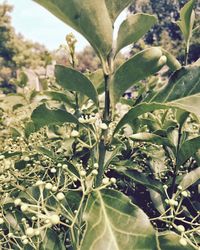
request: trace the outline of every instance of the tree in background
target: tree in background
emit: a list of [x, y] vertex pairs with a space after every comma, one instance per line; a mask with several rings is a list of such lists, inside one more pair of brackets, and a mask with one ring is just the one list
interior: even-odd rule
[[29, 68], [35, 68], [39, 66], [45, 66], [51, 62], [51, 57], [49, 53], [44, 46], [38, 43], [34, 43], [30, 41], [25, 40], [22, 35], [16, 34], [14, 29], [11, 24], [11, 18], [10, 14], [13, 8], [6, 3], [2, 3], [4, 4], [0, 4], [0, 87], [5, 93], [9, 92], [13, 92], [15, 89], [15, 85], [12, 83], [15, 82], [16, 76], [16, 72], [24, 67]]
[[[183, 61], [184, 53], [184, 46], [182, 41], [182, 37], [178, 26], [175, 22], [179, 19], [179, 9], [183, 7], [187, 0], [136, 0], [132, 5], [129, 10], [133, 13], [139, 12], [154, 13], [158, 18], [158, 22], [152, 29], [145, 37], [145, 43], [152, 45], [160, 45], [172, 52], [181, 60]], [[194, 34], [191, 43], [190, 51], [189, 62], [195, 61], [199, 58], [200, 54], [200, 38], [198, 35], [198, 30]], [[200, 25], [200, 2], [197, 1], [196, 8], [195, 13], [196, 11], [196, 26]], [[134, 45], [133, 51], [138, 49], [143, 48], [144, 44], [141, 40], [135, 47]]]

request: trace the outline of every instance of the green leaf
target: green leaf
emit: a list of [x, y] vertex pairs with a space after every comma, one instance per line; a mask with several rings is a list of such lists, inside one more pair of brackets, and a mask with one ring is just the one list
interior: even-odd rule
[[43, 250], [64, 250], [66, 249], [63, 242], [61, 242], [61, 240], [59, 238], [57, 233], [50, 229], [49, 228], [46, 232], [45, 238], [44, 239], [40, 246], [40, 249]]
[[142, 132], [144, 133], [139, 133], [131, 135], [130, 138], [131, 139], [135, 141], [142, 141], [149, 142], [159, 145], [171, 146], [172, 148], [172, 145], [168, 139], [152, 133], [148, 133]]
[[121, 128], [125, 125], [128, 124], [132, 126], [134, 123], [134, 122], [139, 116], [148, 112], [151, 112], [155, 110], [162, 109], [166, 109], [170, 108], [166, 105], [158, 103], [141, 103], [129, 110], [128, 113], [126, 113], [118, 123], [115, 129], [114, 134]]
[[68, 68], [62, 65], [56, 65], [55, 70], [55, 76], [58, 83], [60, 85], [67, 90], [71, 91], [75, 91], [85, 95], [88, 97], [98, 106], [98, 95], [96, 90], [94, 86], [88, 78], [81, 73], [71, 68]]
[[106, 5], [111, 19], [113, 24], [117, 17], [126, 7], [132, 3], [132, 0], [105, 0]]
[[180, 63], [172, 54], [167, 51], [163, 49], [162, 50], [163, 54], [167, 57], [167, 61], [166, 63], [169, 68], [173, 71], [174, 71], [178, 70], [182, 67]]
[[156, 249], [163, 250], [193, 250], [195, 249], [188, 244], [187, 246], [180, 245], [179, 241], [181, 238], [180, 236], [175, 233], [171, 232], [163, 232], [165, 233], [160, 233], [158, 236], [158, 248]]
[[194, 170], [193, 170], [185, 175], [179, 185], [181, 186], [183, 190], [187, 189], [189, 187], [194, 184], [199, 180], [200, 180], [200, 167], [198, 167]]
[[71, 92], [65, 93], [64, 93], [56, 91], [45, 91], [44, 94], [51, 98], [53, 100], [54, 100], [66, 103], [69, 106], [73, 108], [75, 108], [75, 99], [73, 95], [74, 94], [69, 93]]
[[[33, 0], [40, 4], [61, 20], [82, 34], [90, 43], [97, 52], [100, 57], [105, 60], [110, 52], [112, 47], [112, 35], [113, 31], [112, 22], [109, 15], [111, 12], [108, 13], [108, 10], [106, 5], [105, 0], [86, 0], [82, 1], [72, 0]], [[106, 4], [109, 4], [108, 0]]]
[[73, 123], [77, 124], [79, 123], [75, 116], [74, 117], [71, 113], [65, 112], [67, 111], [57, 109], [55, 110], [51, 110], [47, 108], [45, 104], [43, 104], [38, 107], [32, 112], [31, 118], [34, 123], [36, 130], [38, 130], [42, 127], [52, 125], [60, 125], [64, 123]]
[[92, 192], [89, 197], [87, 203], [84, 217], [86, 221], [86, 228], [80, 250], [122, 250], [126, 249], [133, 250], [140, 249], [151, 250], [156, 248], [155, 236], [154, 235], [154, 230], [148, 218], [143, 211], [133, 204], [130, 201], [125, 195], [117, 191], [109, 189], [104, 189], [106, 190]]
[[49, 158], [54, 159], [55, 157], [53, 152], [44, 147], [36, 147], [37, 152], [49, 157]]
[[139, 81], [144, 79], [160, 70], [166, 62], [166, 56], [162, 57], [162, 52], [159, 48], [153, 47], [152, 47], [136, 54], [136, 55], [127, 61], [117, 69], [111, 80], [110, 87], [110, 96], [113, 109], [115, 105], [119, 100], [126, 90]]
[[152, 202], [154, 206], [160, 213], [160, 214], [164, 214], [165, 213], [165, 209], [163, 203], [164, 205], [162, 198], [162, 197], [159, 193], [154, 190], [150, 189], [149, 191]]
[[182, 144], [180, 149], [178, 153], [177, 166], [179, 166], [185, 163], [190, 157], [194, 156], [194, 155], [200, 148], [200, 136], [199, 136], [197, 137], [196, 137], [192, 139], [186, 141]]
[[193, 8], [194, 8], [195, 0], [190, 0], [189, 2], [185, 4], [183, 8], [181, 9], [180, 14], [180, 21], [177, 21], [177, 24], [181, 30], [183, 34], [184, 38], [186, 42], [187, 43], [188, 43], [191, 37], [194, 24], [195, 18]]
[[187, 66], [189, 67], [184, 67], [174, 73], [170, 79], [168, 84], [150, 99], [148, 99], [148, 102], [168, 103], [171, 105], [176, 104], [174, 105], [178, 105], [179, 101], [183, 103], [184, 103], [184, 98], [188, 98], [195, 95], [200, 93], [200, 67], [196, 66]]
[[153, 190], [154, 190], [160, 194], [163, 195], [164, 192], [162, 183], [160, 181], [154, 180], [148, 176], [144, 173], [139, 172], [139, 171], [131, 169], [127, 169], [123, 167], [120, 167], [116, 169], [116, 171], [123, 174], [128, 177], [135, 182], [143, 185]]
[[133, 15], [132, 15], [127, 18], [121, 25], [119, 29], [115, 54], [116, 54], [123, 48], [132, 43], [134, 43], [136, 42], [146, 34], [157, 21], [157, 19], [155, 16], [147, 14], [141, 13]]
[[90, 72], [85, 74], [90, 80], [94, 86], [98, 93], [99, 94], [103, 93], [104, 91], [104, 82], [105, 82], [104, 78], [104, 74], [102, 69], [99, 69], [93, 72]]
[[30, 135], [35, 132], [35, 126], [33, 122], [31, 121], [29, 122], [25, 125], [24, 134], [26, 138], [29, 138]]

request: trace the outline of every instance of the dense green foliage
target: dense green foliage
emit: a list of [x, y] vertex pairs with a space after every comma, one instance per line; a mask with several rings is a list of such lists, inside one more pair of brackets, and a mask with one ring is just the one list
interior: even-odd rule
[[[75, 52], [76, 41], [72, 34], [66, 36], [69, 66], [55, 65], [55, 78], [50, 79], [44, 91], [28, 91], [21, 84], [22, 93], [0, 97], [1, 120], [0, 168], [0, 245], [1, 249], [78, 250], [135, 250], [139, 249], [154, 250], [199, 250], [200, 210], [199, 194], [200, 168], [200, 110], [200, 61], [188, 65], [188, 50], [195, 25], [193, 19], [195, 0], [191, 0], [180, 10], [179, 26], [185, 40], [185, 51], [184, 66], [169, 52], [160, 47], [151, 47], [133, 55], [128, 61], [119, 61], [116, 56], [123, 47], [141, 39], [148, 30], [152, 28], [156, 21], [155, 16], [140, 13], [129, 17], [122, 23], [118, 33], [117, 42], [113, 38], [113, 25], [120, 12], [130, 4], [132, 0], [86, 0], [82, 1], [72, 0], [35, 0], [63, 21], [84, 35], [92, 45], [99, 58], [101, 68], [93, 72], [84, 73], [77, 70], [78, 64]], [[166, 84], [157, 74], [164, 66], [169, 67], [172, 73]], [[128, 100], [123, 94], [132, 86], [137, 89]]]

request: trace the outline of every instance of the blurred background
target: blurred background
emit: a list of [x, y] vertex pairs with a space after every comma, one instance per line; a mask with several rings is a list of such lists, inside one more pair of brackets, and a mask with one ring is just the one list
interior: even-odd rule
[[[48, 76], [53, 77], [54, 67], [55, 63], [69, 65], [67, 48], [65, 39], [66, 35], [72, 32], [77, 40], [76, 46], [77, 58], [77, 69], [82, 72], [93, 71], [100, 67], [100, 62], [95, 53], [88, 43], [82, 36], [60, 21], [36, 3], [30, 0], [8, 0], [6, 1], [0, 0], [0, 91], [5, 94], [15, 92], [19, 84], [23, 84], [18, 79], [21, 71], [25, 72], [25, 74], [29, 82], [36, 90], [40, 90], [41, 86], [37, 80]], [[159, 21], [147, 35], [137, 43], [130, 46], [121, 52], [118, 57], [119, 62], [126, 60], [132, 55], [141, 50], [152, 45], [161, 46], [172, 53], [181, 61], [183, 61], [184, 53], [184, 46], [182, 37], [178, 27], [175, 22], [179, 17], [179, 10], [188, 0], [135, 0], [132, 5], [121, 14], [116, 23], [115, 28], [115, 35], [120, 24], [128, 15], [139, 12], [152, 13], [156, 15]], [[197, 60], [200, 56], [200, 28], [194, 34], [191, 44], [189, 60], [190, 63]], [[197, 0], [195, 12], [196, 12], [196, 26], [200, 25], [200, 1]]]

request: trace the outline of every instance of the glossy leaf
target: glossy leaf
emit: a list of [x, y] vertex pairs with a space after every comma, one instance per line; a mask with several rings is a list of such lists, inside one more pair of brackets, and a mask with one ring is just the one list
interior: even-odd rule
[[110, 87], [110, 96], [113, 109], [115, 105], [119, 100], [120, 98], [128, 88], [129, 88], [135, 83], [155, 73], [161, 69], [166, 62], [166, 56], [162, 57], [162, 52], [159, 48], [153, 47], [138, 53], [119, 67], [113, 76], [111, 80]]
[[150, 222], [144, 212], [135, 205], [131, 203], [129, 199], [123, 194], [117, 191], [109, 189], [104, 189], [106, 190], [92, 192], [89, 197], [86, 208], [85, 215], [86, 225], [86, 229], [80, 249], [83, 250], [100, 250], [104, 249], [109, 250], [122, 250], [127, 249], [131, 250], [140, 249], [151, 250], [155, 248], [156, 243], [155, 241], [154, 230]]
[[96, 90], [94, 86], [88, 78], [81, 73], [71, 68], [68, 68], [62, 65], [56, 65], [55, 70], [55, 76], [58, 83], [60, 85], [67, 90], [71, 91], [75, 91], [85, 95], [88, 97], [98, 106], [98, 95]]
[[[86, 0], [82, 1], [72, 0], [33, 0], [40, 4], [61, 20], [82, 34], [90, 43], [100, 56], [101, 58], [106, 59], [111, 50], [112, 46], [112, 35], [113, 31], [112, 22], [110, 18], [111, 10], [109, 13], [106, 5], [105, 0]], [[109, 1], [106, 2], [109, 4]]]
[[157, 21], [157, 19], [155, 16], [147, 14], [141, 13], [133, 15], [132, 15], [127, 18], [121, 25], [119, 29], [116, 48], [116, 53], [128, 45], [136, 42], [146, 34]]
[[184, 38], [187, 44], [192, 34], [192, 31], [194, 24], [195, 19], [193, 10], [195, 2], [195, 0], [190, 0], [189, 2], [185, 4], [183, 8], [181, 9], [180, 14], [180, 21], [177, 21], [177, 24], [180, 28], [184, 36]]
[[60, 125], [58, 124], [69, 123], [73, 123], [77, 124], [79, 123], [75, 116], [74, 117], [71, 113], [65, 112], [67, 111], [57, 109], [55, 110], [48, 109], [45, 104], [42, 104], [34, 110], [31, 116], [31, 118], [34, 123], [36, 130], [40, 129], [42, 127], [51, 125], [55, 124]]
[[112, 21], [113, 24], [119, 14], [130, 4], [132, 3], [132, 0], [105, 0], [106, 5], [111, 19]]
[[164, 192], [162, 183], [149, 177], [144, 173], [142, 173], [136, 170], [131, 169], [127, 169], [122, 167], [121, 168], [117, 168], [116, 171], [123, 174], [128, 177], [135, 182], [143, 185], [153, 190], [154, 190], [160, 194], [163, 195]]
[[185, 175], [179, 185], [181, 186], [183, 190], [187, 189], [189, 187], [194, 184], [199, 180], [200, 180], [200, 167], [198, 167], [194, 170], [193, 170]]
[[182, 144], [180, 149], [178, 153], [178, 157], [177, 164], [179, 166], [181, 165], [191, 157], [195, 155], [194, 154], [200, 149], [200, 136], [198, 137], [196, 137], [192, 139], [186, 141]]

